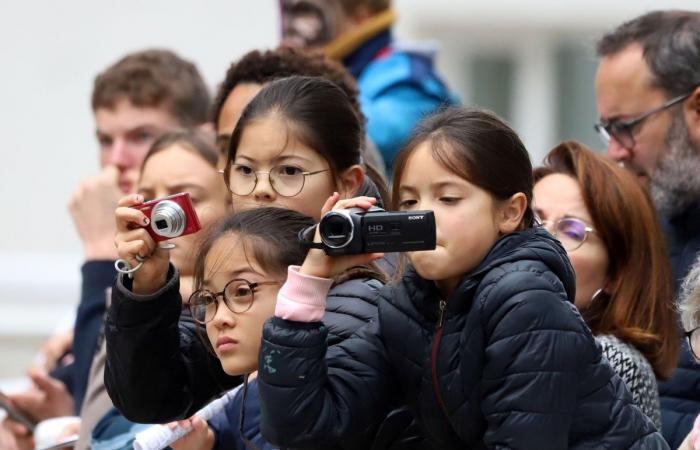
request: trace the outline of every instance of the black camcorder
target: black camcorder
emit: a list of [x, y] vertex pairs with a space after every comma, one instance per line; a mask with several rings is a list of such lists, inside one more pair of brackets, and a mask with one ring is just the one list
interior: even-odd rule
[[377, 207], [373, 207], [368, 210], [357, 208], [331, 211], [323, 216], [318, 226], [322, 243], [312, 242], [315, 226], [301, 231], [299, 237], [302, 244], [308, 247], [323, 249], [327, 255], [347, 255], [369, 253], [409, 252], [436, 249], [436, 234], [434, 211], [389, 212]]

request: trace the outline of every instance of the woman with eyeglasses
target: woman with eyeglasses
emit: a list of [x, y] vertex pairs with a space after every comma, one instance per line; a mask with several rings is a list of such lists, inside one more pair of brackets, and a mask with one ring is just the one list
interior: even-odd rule
[[[679, 296], [679, 302], [682, 322], [687, 343], [697, 363], [700, 363], [700, 256], [695, 262], [681, 285]], [[691, 431], [687, 436], [678, 450], [693, 450], [700, 449], [700, 415], [698, 415]]]
[[533, 204], [540, 223], [558, 239], [567, 252], [576, 273], [576, 291], [575, 304], [600, 343], [612, 367], [625, 382], [638, 406], [660, 429], [661, 423], [659, 397], [656, 380], [667, 379], [675, 367], [679, 346], [678, 334], [673, 300], [672, 281], [660, 225], [649, 196], [631, 174], [576, 142], [568, 141], [560, 144], [548, 153], [543, 167], [536, 169]]
[[[333, 83], [319, 78], [295, 76], [271, 82], [246, 106], [231, 137], [223, 180], [230, 191], [234, 211], [239, 212], [264, 207], [279, 207], [293, 210], [311, 217], [318, 223], [322, 206], [335, 191], [344, 199], [365, 195], [386, 199], [386, 183], [361, 161], [364, 134], [361, 116], [345, 93]], [[157, 247], [145, 230], [133, 228], [143, 226], [144, 214], [131, 207], [141, 200], [132, 196], [123, 198], [116, 214], [118, 229], [116, 240], [120, 256], [135, 265], [137, 256], [146, 258], [141, 269], [135, 273], [132, 280], [122, 276], [116, 282], [106, 329], [109, 362], [105, 377], [108, 390], [115, 403], [127, 417], [140, 422], [163, 422], [189, 417], [214, 396], [224, 392], [220, 382], [226, 379], [221, 368], [212, 366], [213, 355], [205, 353], [201, 344], [190, 340], [184, 346], [181, 335], [189, 336], [191, 330], [176, 327], [179, 315], [178, 272], [169, 264], [167, 252]], [[344, 340], [369, 321], [377, 312], [376, 295], [394, 266], [384, 259], [381, 263], [352, 268], [336, 278], [328, 295], [323, 322], [329, 328], [328, 345], [334, 345]], [[383, 442], [410, 448], [419, 437], [412, 429], [412, 417], [404, 407], [398, 406], [378, 428], [383, 434]], [[375, 429], [342, 443], [344, 448], [370, 448], [375, 438]]]

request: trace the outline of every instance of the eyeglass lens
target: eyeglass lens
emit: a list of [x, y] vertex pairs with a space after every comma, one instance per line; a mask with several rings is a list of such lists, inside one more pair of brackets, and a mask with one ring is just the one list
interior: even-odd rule
[[570, 251], [577, 249], [582, 245], [586, 238], [587, 231], [586, 230], [587, 225], [581, 220], [574, 218], [563, 218], [551, 224], [552, 223], [547, 221], [542, 222], [546, 225], [549, 223], [554, 229], [550, 228], [552, 233], [561, 243], [565, 250]]
[[297, 195], [303, 188], [305, 180], [305, 175], [303, 171], [297, 167], [286, 165], [277, 166], [271, 169], [270, 172], [255, 172], [252, 167], [244, 165], [234, 164], [231, 168], [229, 176], [229, 188], [236, 195], [243, 196], [251, 194], [259, 181], [259, 176], [267, 176], [272, 187], [279, 195], [287, 197]]
[[[244, 280], [233, 280], [226, 285], [223, 292], [224, 302], [230, 311], [234, 313], [243, 313], [249, 309], [253, 300], [253, 290], [250, 284]], [[194, 293], [190, 301], [190, 307], [193, 318], [200, 323], [206, 323], [212, 320], [216, 315], [218, 309], [219, 303], [217, 296], [213, 293], [207, 290], [202, 290]]]
[[700, 360], [700, 327], [693, 330], [688, 338], [691, 350], [696, 359]]

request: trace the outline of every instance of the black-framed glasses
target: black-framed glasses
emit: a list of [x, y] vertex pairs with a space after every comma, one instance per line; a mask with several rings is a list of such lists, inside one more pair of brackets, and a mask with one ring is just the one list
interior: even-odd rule
[[700, 360], [700, 327], [697, 327], [692, 330], [683, 332], [685, 337], [686, 337], [689, 347], [695, 359]]
[[565, 217], [555, 221], [547, 220], [539, 220], [539, 223], [543, 226], [555, 237], [560, 241], [565, 250], [569, 251], [573, 251], [581, 247], [586, 240], [589, 234], [596, 231], [582, 220], [574, 217]]
[[628, 149], [635, 147], [634, 133], [634, 129], [650, 116], [665, 110], [687, 99], [694, 91], [688, 93], [671, 99], [660, 106], [645, 112], [634, 118], [626, 120], [616, 119], [606, 122], [601, 122], [594, 124], [594, 128], [606, 145], [608, 145], [611, 139], [615, 139], [619, 144]]
[[232, 164], [224, 170], [220, 172], [224, 174], [224, 180], [229, 190], [234, 194], [240, 196], [245, 196], [250, 194], [254, 191], [259, 179], [258, 174], [267, 175], [273, 190], [279, 195], [283, 197], [292, 197], [298, 195], [302, 190], [305, 184], [306, 177], [329, 171], [331, 169], [325, 169], [314, 171], [304, 171], [298, 167], [291, 165], [280, 165], [273, 167], [269, 172], [261, 171], [255, 171], [252, 167], [242, 164]]
[[225, 286], [221, 292], [215, 293], [206, 289], [201, 289], [193, 292], [189, 298], [188, 303], [191, 314], [194, 320], [201, 324], [205, 324], [211, 321], [216, 315], [219, 303], [218, 298], [222, 297], [228, 309], [235, 314], [241, 314], [247, 312], [252, 306], [254, 299], [254, 294], [258, 286], [267, 285], [281, 284], [281, 282], [275, 281], [251, 282], [244, 279], [232, 279]]

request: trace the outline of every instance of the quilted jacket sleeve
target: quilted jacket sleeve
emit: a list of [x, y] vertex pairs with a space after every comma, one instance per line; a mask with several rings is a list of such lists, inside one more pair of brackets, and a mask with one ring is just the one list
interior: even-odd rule
[[209, 352], [200, 338], [193, 320], [181, 320], [182, 308], [177, 270], [171, 265], [166, 285], [151, 296], [141, 296], [131, 293], [129, 280], [119, 277], [112, 291], [112, 303], [109, 310], [105, 330], [107, 349], [107, 358], [105, 372], [105, 385], [114, 404], [128, 420], [143, 423], [161, 423], [189, 417], [216, 395], [241, 383], [240, 377], [231, 377], [223, 371], [217, 358]]
[[342, 438], [362, 431], [385, 416], [395, 395], [392, 388], [390, 368], [381, 339], [378, 321], [374, 319], [349, 339], [327, 350], [326, 338], [327, 330], [320, 322], [304, 323], [288, 321], [275, 317], [265, 322], [259, 364], [259, 387], [262, 403], [262, 434], [270, 443], [284, 447], [316, 448], [336, 442]]
[[568, 447], [572, 419], [577, 403], [578, 370], [582, 364], [595, 359], [596, 347], [593, 338], [573, 306], [567, 299], [562, 285], [552, 273], [545, 270], [539, 271], [531, 270], [494, 270], [484, 282], [482, 309], [482, 320], [487, 342], [483, 378], [483, 411], [488, 423], [484, 439], [487, 448], [559, 449]]

